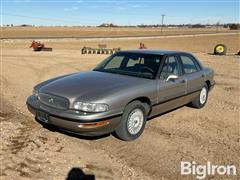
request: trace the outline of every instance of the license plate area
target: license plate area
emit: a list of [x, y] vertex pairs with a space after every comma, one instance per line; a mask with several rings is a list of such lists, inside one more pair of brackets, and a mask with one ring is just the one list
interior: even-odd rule
[[42, 111], [38, 111], [37, 114], [37, 119], [43, 122], [48, 123], [49, 123], [49, 115], [46, 113]]

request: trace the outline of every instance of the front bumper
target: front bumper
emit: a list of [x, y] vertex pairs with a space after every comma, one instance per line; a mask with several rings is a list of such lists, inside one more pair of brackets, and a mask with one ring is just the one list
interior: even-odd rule
[[[83, 135], [90, 136], [96, 136], [110, 133], [114, 131], [119, 124], [119, 123], [121, 119], [121, 114], [115, 114], [106, 116], [95, 114], [79, 114], [72, 112], [65, 111], [61, 110], [57, 110], [42, 104], [39, 101], [36, 97], [32, 96], [30, 96], [27, 100], [26, 105], [27, 103], [28, 110], [35, 116], [37, 120], [57, 127], [66, 131]], [[48, 121], [42, 121], [42, 120], [38, 118], [38, 112], [42, 112], [46, 113], [48, 117]]]

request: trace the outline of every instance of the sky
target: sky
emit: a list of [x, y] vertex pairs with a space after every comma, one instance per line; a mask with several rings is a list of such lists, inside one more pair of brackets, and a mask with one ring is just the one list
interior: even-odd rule
[[218, 22], [223, 23], [240, 23], [239, 0], [68, 0], [1, 0], [1, 6], [0, 11], [1, 17], [1, 25], [11, 24], [18, 25], [22, 24], [41, 25], [54, 26], [58, 25], [62, 26], [67, 25], [71, 26], [86, 25], [99, 25], [103, 23], [111, 23], [119, 25], [155, 24], [161, 24], [162, 16], [163, 13], [165, 15], [164, 24], [194, 24], [198, 23], [205, 24], [214, 24]]

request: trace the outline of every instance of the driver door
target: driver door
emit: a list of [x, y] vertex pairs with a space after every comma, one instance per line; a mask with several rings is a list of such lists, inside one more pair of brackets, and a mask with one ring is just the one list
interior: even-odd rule
[[187, 86], [187, 81], [180, 75], [182, 75], [182, 71], [180, 67], [181, 67], [177, 57], [175, 56], [170, 56], [166, 57], [162, 68], [158, 82], [158, 102], [159, 104], [168, 103], [171, 108], [171, 103], [174, 107], [175, 105], [177, 106], [184, 102], [184, 95], [186, 94]]

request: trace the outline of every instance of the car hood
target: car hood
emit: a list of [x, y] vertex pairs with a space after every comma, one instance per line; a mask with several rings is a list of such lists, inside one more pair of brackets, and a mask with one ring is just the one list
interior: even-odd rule
[[149, 81], [149, 79], [140, 78], [131, 76], [115, 74], [95, 71], [90, 71], [84, 72], [74, 74], [67, 76], [62, 77], [52, 81], [42, 86], [39, 90], [40, 92], [52, 94], [68, 98], [70, 101], [74, 101], [77, 99], [81, 99], [91, 101], [97, 100], [102, 97], [106, 95], [113, 94], [117, 91], [117, 92], [125, 90], [128, 88], [135, 87], [139, 84], [143, 84], [145, 81]]

